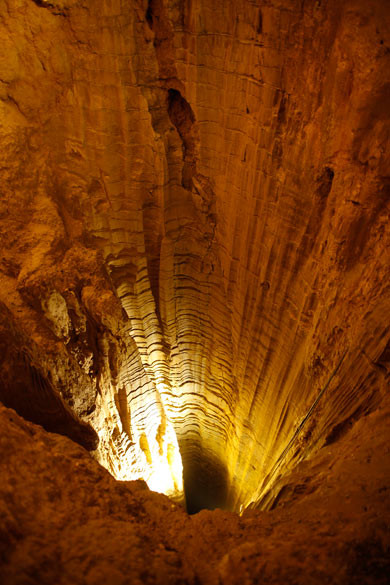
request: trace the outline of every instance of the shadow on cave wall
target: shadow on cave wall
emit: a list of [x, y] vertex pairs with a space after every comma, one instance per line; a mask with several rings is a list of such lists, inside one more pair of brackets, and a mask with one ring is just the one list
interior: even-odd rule
[[188, 514], [195, 514], [203, 509], [207, 509], [212, 510], [218, 508], [223, 509], [227, 507], [227, 500], [229, 484], [229, 478], [226, 465], [203, 451], [201, 450], [187, 458], [183, 457], [183, 470], [184, 486], [187, 510]]
[[90, 425], [79, 419], [38, 365], [34, 365], [34, 361], [30, 353], [33, 353], [32, 344], [28, 344], [21, 333], [17, 331], [12, 321], [12, 316], [4, 306], [0, 304], [0, 400], [6, 407], [14, 409], [19, 415], [29, 421], [42, 426], [48, 431], [58, 433], [68, 437], [88, 450], [95, 450], [98, 444], [98, 435]]

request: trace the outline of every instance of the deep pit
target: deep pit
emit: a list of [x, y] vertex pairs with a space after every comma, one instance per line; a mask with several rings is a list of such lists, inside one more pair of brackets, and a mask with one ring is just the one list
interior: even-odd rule
[[390, 237], [389, 158], [390, 16], [386, 0], [219, 0], [1, 0], [0, 37], [5, 58], [0, 63], [0, 581], [6, 585], [167, 585], [310, 584], [387, 585], [389, 537]]
[[200, 453], [199, 457], [194, 457], [184, 466], [183, 473], [186, 507], [188, 514], [194, 514], [203, 509], [213, 510], [217, 508], [223, 509], [227, 509], [228, 483], [228, 471], [221, 463]]

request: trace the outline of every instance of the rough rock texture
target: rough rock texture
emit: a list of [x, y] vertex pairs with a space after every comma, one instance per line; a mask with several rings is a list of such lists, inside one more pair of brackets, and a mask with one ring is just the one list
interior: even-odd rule
[[361, 420], [338, 442], [322, 449], [314, 458], [301, 464], [286, 478], [284, 487], [279, 496], [279, 507], [269, 512], [247, 511], [243, 517], [219, 510], [207, 511], [191, 516], [165, 496], [150, 492], [143, 482], [117, 482], [79, 446], [62, 436], [48, 433], [40, 427], [24, 421], [14, 411], [1, 407], [0, 470], [0, 577], [2, 585], [93, 585], [186, 584], [190, 585], [323, 584], [353, 585], [362, 584], [387, 584], [390, 567], [390, 527], [387, 519], [390, 506], [390, 478], [388, 429], [390, 424], [390, 406], [388, 400], [386, 406]]
[[119, 479], [144, 478], [152, 488], [182, 498], [182, 460], [189, 508], [267, 506], [281, 475], [325, 445], [332, 445], [359, 419], [379, 406], [389, 387], [390, 248], [388, 126], [390, 30], [388, 4], [385, 0], [258, 0], [187, 0], [0, 0], [0, 108], [1, 172], [0, 229], [1, 399], [26, 417], [80, 441]]

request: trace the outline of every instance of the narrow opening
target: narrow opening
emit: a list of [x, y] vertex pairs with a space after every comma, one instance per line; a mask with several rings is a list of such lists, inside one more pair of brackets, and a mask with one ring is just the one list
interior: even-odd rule
[[212, 458], [203, 452], [195, 456], [193, 454], [189, 461], [183, 461], [184, 474], [183, 472], [185, 494], [187, 510], [188, 514], [195, 514], [204, 509], [212, 510], [218, 508], [225, 509], [227, 504], [228, 482], [228, 474], [226, 466], [214, 458]]
[[182, 139], [184, 144], [185, 149], [189, 147], [188, 141], [190, 140], [190, 134], [192, 126], [195, 121], [195, 117], [191, 106], [178, 90], [172, 89], [168, 89], [168, 113], [172, 123], [173, 123]]
[[152, 6], [153, 0], [149, 0], [148, 3], [147, 9], [145, 15], [146, 20], [151, 30], [152, 28], [153, 30], [153, 8]]

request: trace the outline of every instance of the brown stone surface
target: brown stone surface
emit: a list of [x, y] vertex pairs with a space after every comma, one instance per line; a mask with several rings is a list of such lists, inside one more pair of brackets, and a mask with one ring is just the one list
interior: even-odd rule
[[301, 464], [285, 481], [279, 495], [279, 507], [269, 512], [249, 511], [242, 517], [229, 512], [205, 510], [191, 517], [165, 496], [151, 492], [142, 482], [117, 482], [79, 446], [62, 436], [47, 433], [40, 427], [24, 421], [14, 411], [1, 407], [0, 472], [0, 577], [3, 585], [92, 584], [100, 585], [151, 584], [254, 585], [258, 583], [287, 584], [386, 584], [390, 568], [390, 529], [389, 522], [390, 494], [389, 437], [390, 409], [388, 405], [362, 419], [339, 441], [320, 450], [314, 458]]
[[[151, 488], [183, 501], [182, 463], [189, 510], [216, 506], [233, 510], [269, 509], [301, 489], [300, 475], [286, 488], [286, 476], [335, 448], [336, 462], [343, 439], [366, 425], [388, 396], [390, 363], [390, 248], [389, 193], [390, 13], [387, 0], [148, 0], [0, 0], [0, 400], [28, 419], [83, 444], [118, 480], [143, 478]], [[246, 561], [256, 575], [258, 552], [248, 543], [218, 565], [226, 583]], [[216, 539], [225, 517], [237, 523], [237, 517], [200, 514]], [[318, 488], [312, 504], [326, 509], [326, 484]], [[290, 555], [282, 511], [276, 532]], [[365, 534], [366, 526], [356, 518], [355, 528]], [[337, 548], [336, 565], [347, 554]]]
[[[4, 58], [0, 62], [1, 112], [1, 305], [5, 314], [4, 343], [23, 348], [28, 372], [18, 387], [36, 388], [28, 373], [32, 369], [54, 400], [58, 420], [68, 419], [66, 404], [100, 435], [97, 458], [119, 478], [144, 477], [154, 489], [181, 493], [179, 444], [186, 483], [197, 494], [219, 484], [217, 503], [238, 509], [264, 496], [264, 478], [278, 475], [278, 460], [345, 352], [344, 362], [311, 419], [313, 430], [304, 457], [335, 432], [378, 405], [388, 385], [388, 365], [382, 363], [389, 340], [389, 185], [388, 180], [389, 18], [386, 2], [361, 0], [236, 2], [167, 2], [160, 0], [122, 2], [1, 0], [1, 35]], [[9, 366], [1, 394], [6, 404], [18, 408], [18, 392], [10, 400], [12, 372]], [[48, 417], [37, 398], [33, 420], [46, 424]], [[61, 422], [64, 434], [75, 435], [65, 422]]]

